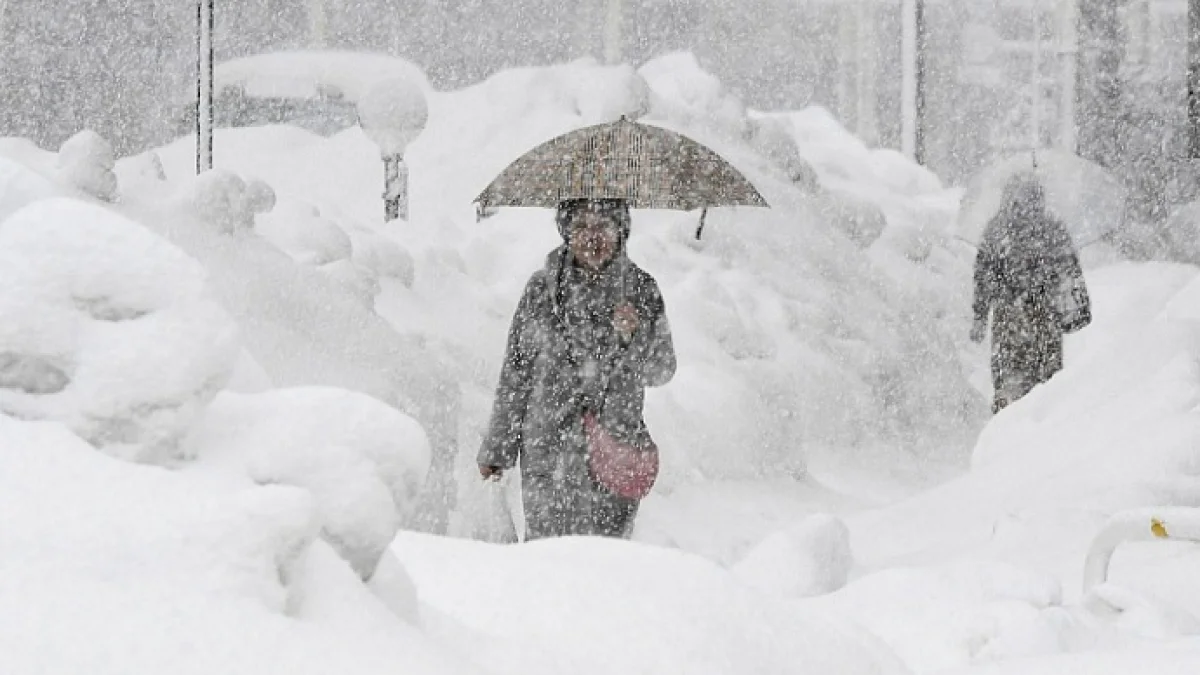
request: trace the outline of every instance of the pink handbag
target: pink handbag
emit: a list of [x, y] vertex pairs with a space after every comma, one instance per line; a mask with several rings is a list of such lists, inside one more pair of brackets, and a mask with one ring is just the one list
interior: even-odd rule
[[593, 479], [614, 494], [626, 499], [639, 500], [649, 494], [655, 482], [659, 469], [659, 455], [657, 446], [651, 440], [645, 448], [619, 442], [601, 426], [595, 414], [589, 411], [584, 413], [583, 421], [588, 447], [588, 466]]

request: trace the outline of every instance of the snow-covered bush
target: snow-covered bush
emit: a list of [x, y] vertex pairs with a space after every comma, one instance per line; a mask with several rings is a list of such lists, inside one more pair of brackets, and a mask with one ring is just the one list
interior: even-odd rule
[[865, 200], [838, 190], [827, 190], [814, 197], [814, 202], [817, 213], [831, 225], [840, 231], [856, 245], [864, 249], [872, 245], [882, 234], [887, 226], [886, 217], [877, 206]]
[[797, 526], [773, 534], [760, 543], [733, 567], [733, 571], [744, 583], [768, 593], [780, 593], [793, 596], [814, 596], [836, 591], [845, 585], [853, 562], [850, 546], [850, 533], [842, 519], [827, 515], [818, 515], [807, 518]]
[[350, 237], [333, 222], [321, 216], [316, 207], [293, 200], [284, 204], [257, 219], [254, 226], [255, 232], [290, 255], [298, 262], [308, 265], [318, 266], [350, 258], [353, 250]]
[[167, 179], [164, 165], [158, 153], [154, 151], [148, 151], [131, 157], [126, 158], [119, 162], [114, 170], [117, 176], [122, 193], [141, 190], [161, 190]]
[[774, 117], [752, 117], [749, 121], [748, 136], [747, 141], [755, 150], [774, 162], [792, 183], [807, 194], [816, 194], [821, 190], [818, 176], [812, 167], [801, 155], [791, 133], [790, 126], [785, 120]]
[[358, 266], [348, 259], [342, 259], [318, 266], [319, 270], [335, 281], [352, 294], [366, 308], [373, 309], [375, 297], [379, 294], [381, 287], [378, 278], [372, 275], [370, 271]]
[[69, 185], [99, 199], [111, 202], [116, 200], [118, 195], [118, 180], [114, 172], [115, 156], [111, 144], [94, 131], [84, 130], [64, 142], [59, 151], [57, 168], [59, 178]]
[[92, 675], [207, 675], [213, 673], [248, 675], [285, 671], [297, 675], [325, 675], [342, 671], [376, 675], [394, 672], [398, 663], [415, 675], [477, 672], [416, 629], [415, 599], [403, 568], [389, 555], [368, 588], [321, 538], [315, 501], [303, 489], [282, 485], [255, 486], [245, 480], [190, 468], [172, 471], [120, 462], [100, 454], [58, 424], [17, 421], [0, 414], [0, 550], [0, 670], [7, 675], [43, 673], [88, 673]]
[[980, 661], [1055, 653], [1075, 627], [1062, 608], [1063, 590], [1055, 577], [1019, 566], [980, 560], [964, 560], [924, 567], [892, 567], [860, 578], [834, 593], [805, 601], [814, 611], [855, 616], [858, 622], [889, 645], [916, 672], [935, 672]]
[[576, 99], [580, 114], [586, 120], [598, 123], [613, 121], [623, 116], [635, 120], [647, 114], [651, 109], [651, 92], [648, 84], [642, 76], [629, 65], [592, 69], [594, 76], [583, 82], [572, 83], [577, 87]]
[[366, 270], [377, 278], [391, 278], [399, 281], [406, 286], [411, 287], [415, 276], [415, 262], [411, 253], [395, 241], [379, 234], [364, 230], [351, 232], [351, 237], [354, 242], [353, 261], [359, 267]]
[[177, 455], [177, 442], [195, 416], [228, 380], [237, 354], [236, 329], [226, 314], [206, 292], [206, 270], [185, 254], [141, 226], [110, 211], [75, 200], [57, 198], [31, 204], [0, 223], [0, 355], [0, 411], [20, 418], [58, 420], [105, 452], [137, 461], [165, 462]]
[[189, 440], [188, 447], [200, 460], [240, 466], [259, 484], [283, 484], [306, 488], [314, 497], [323, 535], [364, 580], [371, 577], [380, 559], [414, 505], [430, 465], [430, 448], [425, 432], [412, 418], [371, 397], [338, 389], [315, 387], [274, 390], [257, 394], [223, 393], [214, 401]]
[[[402, 533], [393, 548], [419, 587], [423, 603], [466, 627], [478, 636], [467, 644], [496, 641], [497, 647], [482, 654], [483, 663], [501, 672], [567, 672], [587, 675], [676, 672], [703, 675], [739, 673], [902, 675], [907, 672], [888, 648], [849, 621], [831, 613], [814, 611], [746, 588], [734, 575], [709, 560], [669, 549], [598, 538], [562, 538], [515, 546], [504, 546]], [[430, 626], [448, 639], [461, 633]]]
[[256, 215], [270, 211], [274, 206], [275, 200], [273, 190], [266, 183], [253, 179], [246, 181], [235, 173], [222, 169], [212, 169], [195, 177], [187, 194], [193, 210], [204, 222], [225, 234], [230, 234], [249, 231], [254, 227]]
[[745, 136], [749, 125], [745, 106], [739, 99], [728, 92], [718, 78], [703, 69], [691, 52], [677, 52], [658, 57], [647, 62], [638, 71], [650, 87], [652, 94], [652, 115], [684, 127], [710, 129], [728, 138], [741, 138]]
[[925, 263], [934, 250], [934, 238], [931, 233], [918, 227], [899, 225], [884, 228], [877, 241], [880, 245], [914, 263]]

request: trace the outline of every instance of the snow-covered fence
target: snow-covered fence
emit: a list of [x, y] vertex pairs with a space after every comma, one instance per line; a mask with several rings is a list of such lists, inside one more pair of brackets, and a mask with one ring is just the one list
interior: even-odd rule
[[1128, 511], [1114, 515], [1094, 538], [1085, 563], [1083, 578], [1083, 589], [1085, 593], [1107, 580], [1111, 559], [1117, 547], [1125, 542], [1165, 540], [1200, 542], [1200, 509], [1179, 507], [1141, 509]]

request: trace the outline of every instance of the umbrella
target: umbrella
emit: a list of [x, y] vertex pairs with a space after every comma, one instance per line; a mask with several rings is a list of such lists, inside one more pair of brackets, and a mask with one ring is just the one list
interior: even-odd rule
[[710, 149], [682, 135], [663, 128], [634, 122], [622, 116], [618, 121], [579, 129], [554, 138], [534, 148], [505, 168], [475, 200], [481, 210], [505, 206], [557, 208], [561, 202], [571, 199], [622, 199], [628, 201], [631, 208], [689, 210], [721, 206], [768, 206], [759, 192], [741, 173]]
[[1120, 180], [1098, 165], [1068, 152], [1057, 150], [1038, 151], [1036, 166], [1030, 153], [1015, 155], [980, 172], [968, 183], [962, 199], [956, 231], [958, 238], [977, 246], [988, 221], [1001, 209], [1003, 188], [1013, 176], [1023, 173], [1033, 174], [1039, 179], [1045, 191], [1048, 210], [1064, 222], [1076, 245], [1080, 247], [1095, 243], [1124, 224], [1126, 210], [1125, 203], [1127, 190]]

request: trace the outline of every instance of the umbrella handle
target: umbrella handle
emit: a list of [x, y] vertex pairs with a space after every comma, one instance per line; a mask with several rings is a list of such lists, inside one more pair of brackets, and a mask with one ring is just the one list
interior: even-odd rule
[[695, 235], [696, 240], [700, 240], [705, 226], [707, 211], [707, 207], [703, 207], [701, 213], [699, 223]]

